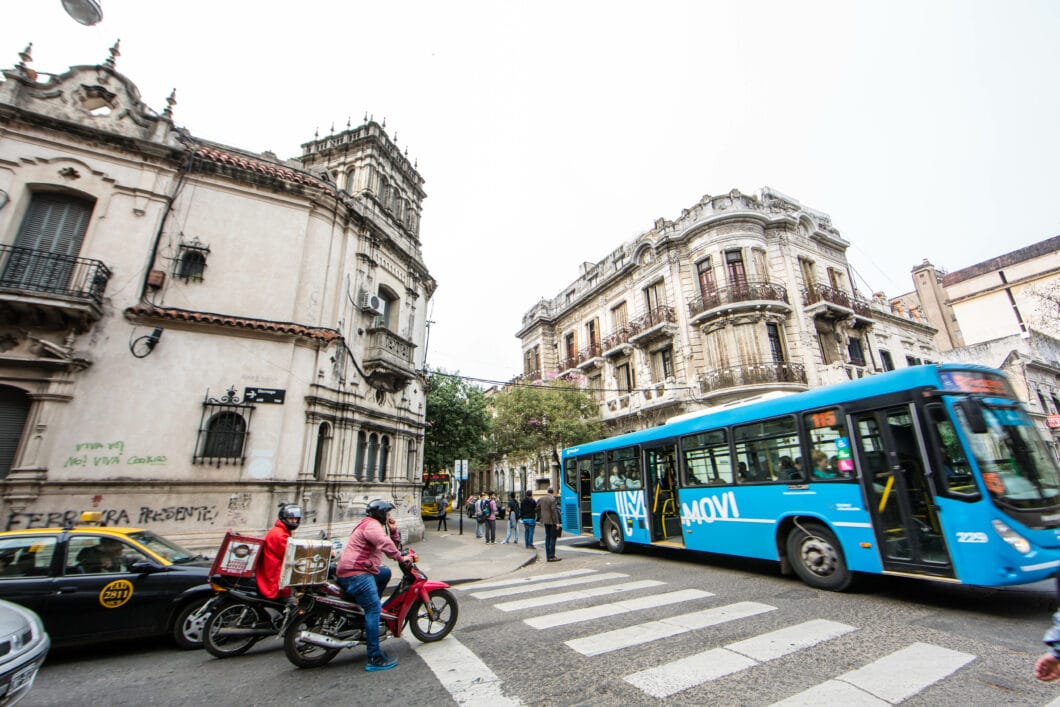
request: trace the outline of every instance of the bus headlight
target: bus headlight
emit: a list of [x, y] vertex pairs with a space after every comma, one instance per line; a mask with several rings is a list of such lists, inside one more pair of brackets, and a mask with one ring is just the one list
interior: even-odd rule
[[992, 522], [994, 529], [1003, 540], [1019, 552], [1023, 554], [1029, 554], [1031, 551], [1031, 546], [1028, 540], [1024, 538], [999, 520], [995, 519]]

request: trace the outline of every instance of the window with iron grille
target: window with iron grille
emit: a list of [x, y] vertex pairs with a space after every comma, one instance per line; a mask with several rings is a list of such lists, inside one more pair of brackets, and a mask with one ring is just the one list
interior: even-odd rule
[[220, 399], [207, 396], [204, 401], [193, 463], [220, 466], [224, 464], [237, 464], [242, 465], [245, 461], [246, 446], [254, 405], [245, 403], [235, 395], [235, 391], [233, 387]]
[[179, 246], [179, 254], [175, 263], [174, 276], [187, 282], [192, 281], [199, 282], [203, 281], [207, 258], [210, 252], [209, 246], [202, 244], [196, 237], [187, 242], [182, 241]]

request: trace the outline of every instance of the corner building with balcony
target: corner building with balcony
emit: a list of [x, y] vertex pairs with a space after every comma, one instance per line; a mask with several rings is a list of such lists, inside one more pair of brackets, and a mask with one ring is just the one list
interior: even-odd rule
[[659, 219], [651, 230], [620, 246], [598, 263], [584, 263], [580, 277], [552, 299], [539, 302], [526, 313], [517, 336], [521, 339], [524, 359], [522, 382], [560, 377], [577, 379], [597, 397], [602, 419], [615, 434], [658, 425], [670, 417], [771, 392], [796, 392], [936, 357], [933, 327], [892, 310], [882, 294], [866, 300], [853, 288], [846, 253], [849, 244], [833, 226], [829, 217], [767, 187], [755, 196], [733, 191], [703, 198], [674, 221]]
[[425, 400], [421, 374], [426, 308], [436, 286], [422, 259], [418, 232], [424, 180], [381, 127], [374, 121], [305, 143], [298, 158], [283, 160], [202, 140], [174, 124], [175, 91], [160, 114], [145, 106], [134, 83], [116, 70], [117, 44], [102, 65], [76, 66], [59, 75], [36, 73], [28, 47], [0, 85], [0, 509], [6, 529], [60, 525], [86, 510], [100, 510], [108, 524], [146, 527], [200, 549], [215, 546], [228, 528], [259, 535], [274, 523], [279, 502], [300, 502], [306, 512], [299, 535], [345, 536], [373, 497], [393, 500], [407, 537], [423, 532], [419, 513]]

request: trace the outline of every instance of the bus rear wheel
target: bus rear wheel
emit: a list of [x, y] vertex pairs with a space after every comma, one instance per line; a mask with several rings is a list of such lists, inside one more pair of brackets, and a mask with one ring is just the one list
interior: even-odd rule
[[610, 552], [617, 553], [624, 553], [625, 543], [623, 532], [619, 521], [615, 516], [609, 515], [603, 520], [602, 537], [605, 546]]
[[787, 554], [795, 572], [803, 582], [812, 587], [830, 591], [843, 591], [850, 586], [853, 576], [846, 564], [841, 547], [835, 535], [827, 528], [815, 523], [807, 523], [795, 527], [787, 536]]

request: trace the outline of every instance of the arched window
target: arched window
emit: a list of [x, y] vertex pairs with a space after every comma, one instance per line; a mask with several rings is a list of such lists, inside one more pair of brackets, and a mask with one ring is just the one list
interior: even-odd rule
[[218, 413], [211, 417], [207, 424], [204, 446], [201, 456], [209, 460], [242, 460], [246, 434], [246, 422], [241, 414], [226, 411]]
[[375, 479], [377, 465], [378, 443], [378, 437], [374, 432], [369, 436], [367, 452], [367, 463], [366, 480], [370, 481]]
[[417, 464], [417, 458], [418, 446], [416, 440], [410, 440], [408, 444], [407, 459], [407, 468], [406, 472], [408, 481], [412, 481], [415, 480], [414, 474]]
[[8, 474], [13, 463], [20, 444], [26, 419], [30, 408], [30, 401], [28, 395], [20, 389], [8, 386], [0, 386], [0, 478], [5, 478]]
[[366, 438], [366, 434], [362, 431], [358, 432], [357, 443], [354, 466], [354, 475], [357, 480], [364, 480], [364, 466], [367, 443]]
[[347, 174], [346, 189], [347, 193], [353, 194], [355, 190], [355, 183], [356, 169], [350, 169]]
[[390, 441], [388, 436], [382, 435], [379, 455], [378, 476], [378, 481], [385, 481], [388, 470], [388, 464], [390, 449]]
[[331, 438], [331, 425], [326, 422], [322, 422], [318, 428], [317, 442], [314, 463], [313, 475], [316, 480], [323, 480], [326, 474], [326, 467]]

